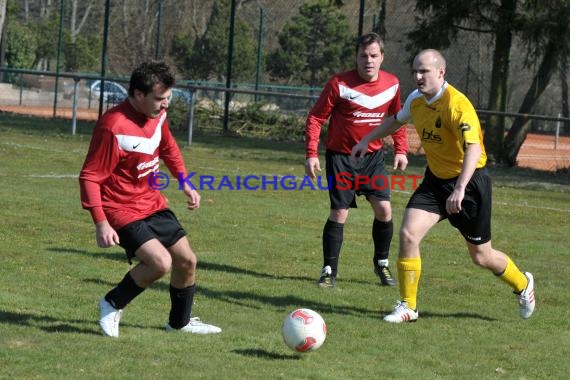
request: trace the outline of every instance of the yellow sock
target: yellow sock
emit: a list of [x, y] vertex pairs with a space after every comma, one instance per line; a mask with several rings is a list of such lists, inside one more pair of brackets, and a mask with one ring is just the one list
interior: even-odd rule
[[519, 293], [527, 287], [528, 283], [528, 279], [519, 269], [507, 255], [507, 265], [503, 273], [499, 275], [499, 278], [513, 288], [515, 292]]
[[401, 301], [405, 301], [411, 309], [416, 310], [417, 306], [417, 298], [418, 288], [421, 272], [421, 257], [412, 258], [398, 258], [397, 263]]

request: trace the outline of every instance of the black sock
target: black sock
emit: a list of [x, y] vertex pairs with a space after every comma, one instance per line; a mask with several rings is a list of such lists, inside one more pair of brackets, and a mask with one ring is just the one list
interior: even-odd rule
[[374, 254], [373, 261], [375, 266], [378, 265], [378, 260], [384, 260], [388, 259], [390, 246], [393, 234], [393, 221], [384, 222], [374, 219], [372, 230], [372, 236], [374, 244]]
[[130, 274], [130, 272], [128, 272], [117, 286], [107, 293], [105, 299], [116, 309], [122, 309], [128, 305], [132, 300], [145, 290], [145, 288], [142, 288], [137, 285]]
[[336, 277], [340, 252], [343, 241], [343, 230], [344, 224], [335, 222], [328, 219], [323, 230], [322, 243], [323, 241], [323, 266], [329, 265], [332, 270], [332, 275]]
[[171, 308], [169, 316], [169, 324], [172, 328], [179, 329], [187, 325], [190, 320], [195, 290], [195, 285], [180, 289], [174, 288], [171, 284], [170, 287]]

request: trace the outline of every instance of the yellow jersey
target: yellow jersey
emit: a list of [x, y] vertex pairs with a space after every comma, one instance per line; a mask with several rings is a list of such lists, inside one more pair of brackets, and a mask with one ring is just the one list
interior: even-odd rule
[[413, 124], [420, 138], [430, 170], [438, 178], [447, 179], [459, 176], [462, 168], [466, 144], [479, 144], [483, 150], [477, 165], [477, 169], [485, 166], [487, 158], [483, 142], [482, 132], [479, 119], [473, 106], [465, 95], [446, 82], [445, 81], [439, 92], [429, 101], [417, 90], [413, 91], [408, 97], [403, 107], [396, 115], [396, 120], [401, 124], [409, 123]]

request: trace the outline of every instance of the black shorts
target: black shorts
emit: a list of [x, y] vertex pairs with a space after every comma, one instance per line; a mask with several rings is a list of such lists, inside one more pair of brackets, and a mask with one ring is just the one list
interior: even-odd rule
[[326, 161], [326, 173], [328, 180], [331, 209], [339, 209], [356, 208], [356, 195], [364, 195], [367, 199], [371, 196], [381, 200], [390, 200], [390, 185], [388, 175], [385, 166], [384, 154], [381, 149], [377, 151], [358, 158], [355, 167], [350, 161], [350, 155], [342, 154], [327, 150], [325, 155]]
[[130, 223], [123, 227], [117, 231], [120, 241], [120, 246], [124, 248], [129, 262], [135, 255], [136, 250], [142, 245], [148, 241], [153, 239], [157, 239], [167, 248], [175, 244], [181, 238], [187, 235], [186, 231], [182, 228], [174, 213], [170, 209], [165, 209], [151, 215], [144, 219]]
[[492, 181], [486, 168], [476, 169], [466, 188], [465, 194], [462, 204], [462, 212], [455, 214], [448, 214], [446, 210], [446, 201], [453, 191], [457, 178], [441, 179], [436, 177], [427, 167], [423, 181], [411, 197], [406, 207], [420, 209], [440, 215], [442, 220], [447, 218], [454, 227], [458, 229], [463, 236], [469, 243], [477, 245], [483, 244], [491, 240]]

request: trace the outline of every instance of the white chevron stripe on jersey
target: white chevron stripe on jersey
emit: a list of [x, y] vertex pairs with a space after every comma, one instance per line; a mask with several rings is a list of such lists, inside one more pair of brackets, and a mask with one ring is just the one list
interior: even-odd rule
[[365, 107], [369, 109], [373, 109], [387, 103], [393, 99], [397, 92], [399, 85], [400, 84], [396, 84], [373, 96], [366, 95], [355, 90], [339, 84], [340, 97], [346, 99], [359, 105]]
[[161, 116], [154, 133], [150, 138], [143, 137], [139, 136], [121, 135], [117, 134], [116, 136], [119, 146], [122, 150], [132, 152], [136, 152], [148, 154], [153, 154], [160, 143], [161, 139], [162, 125], [166, 118], [166, 111]]

